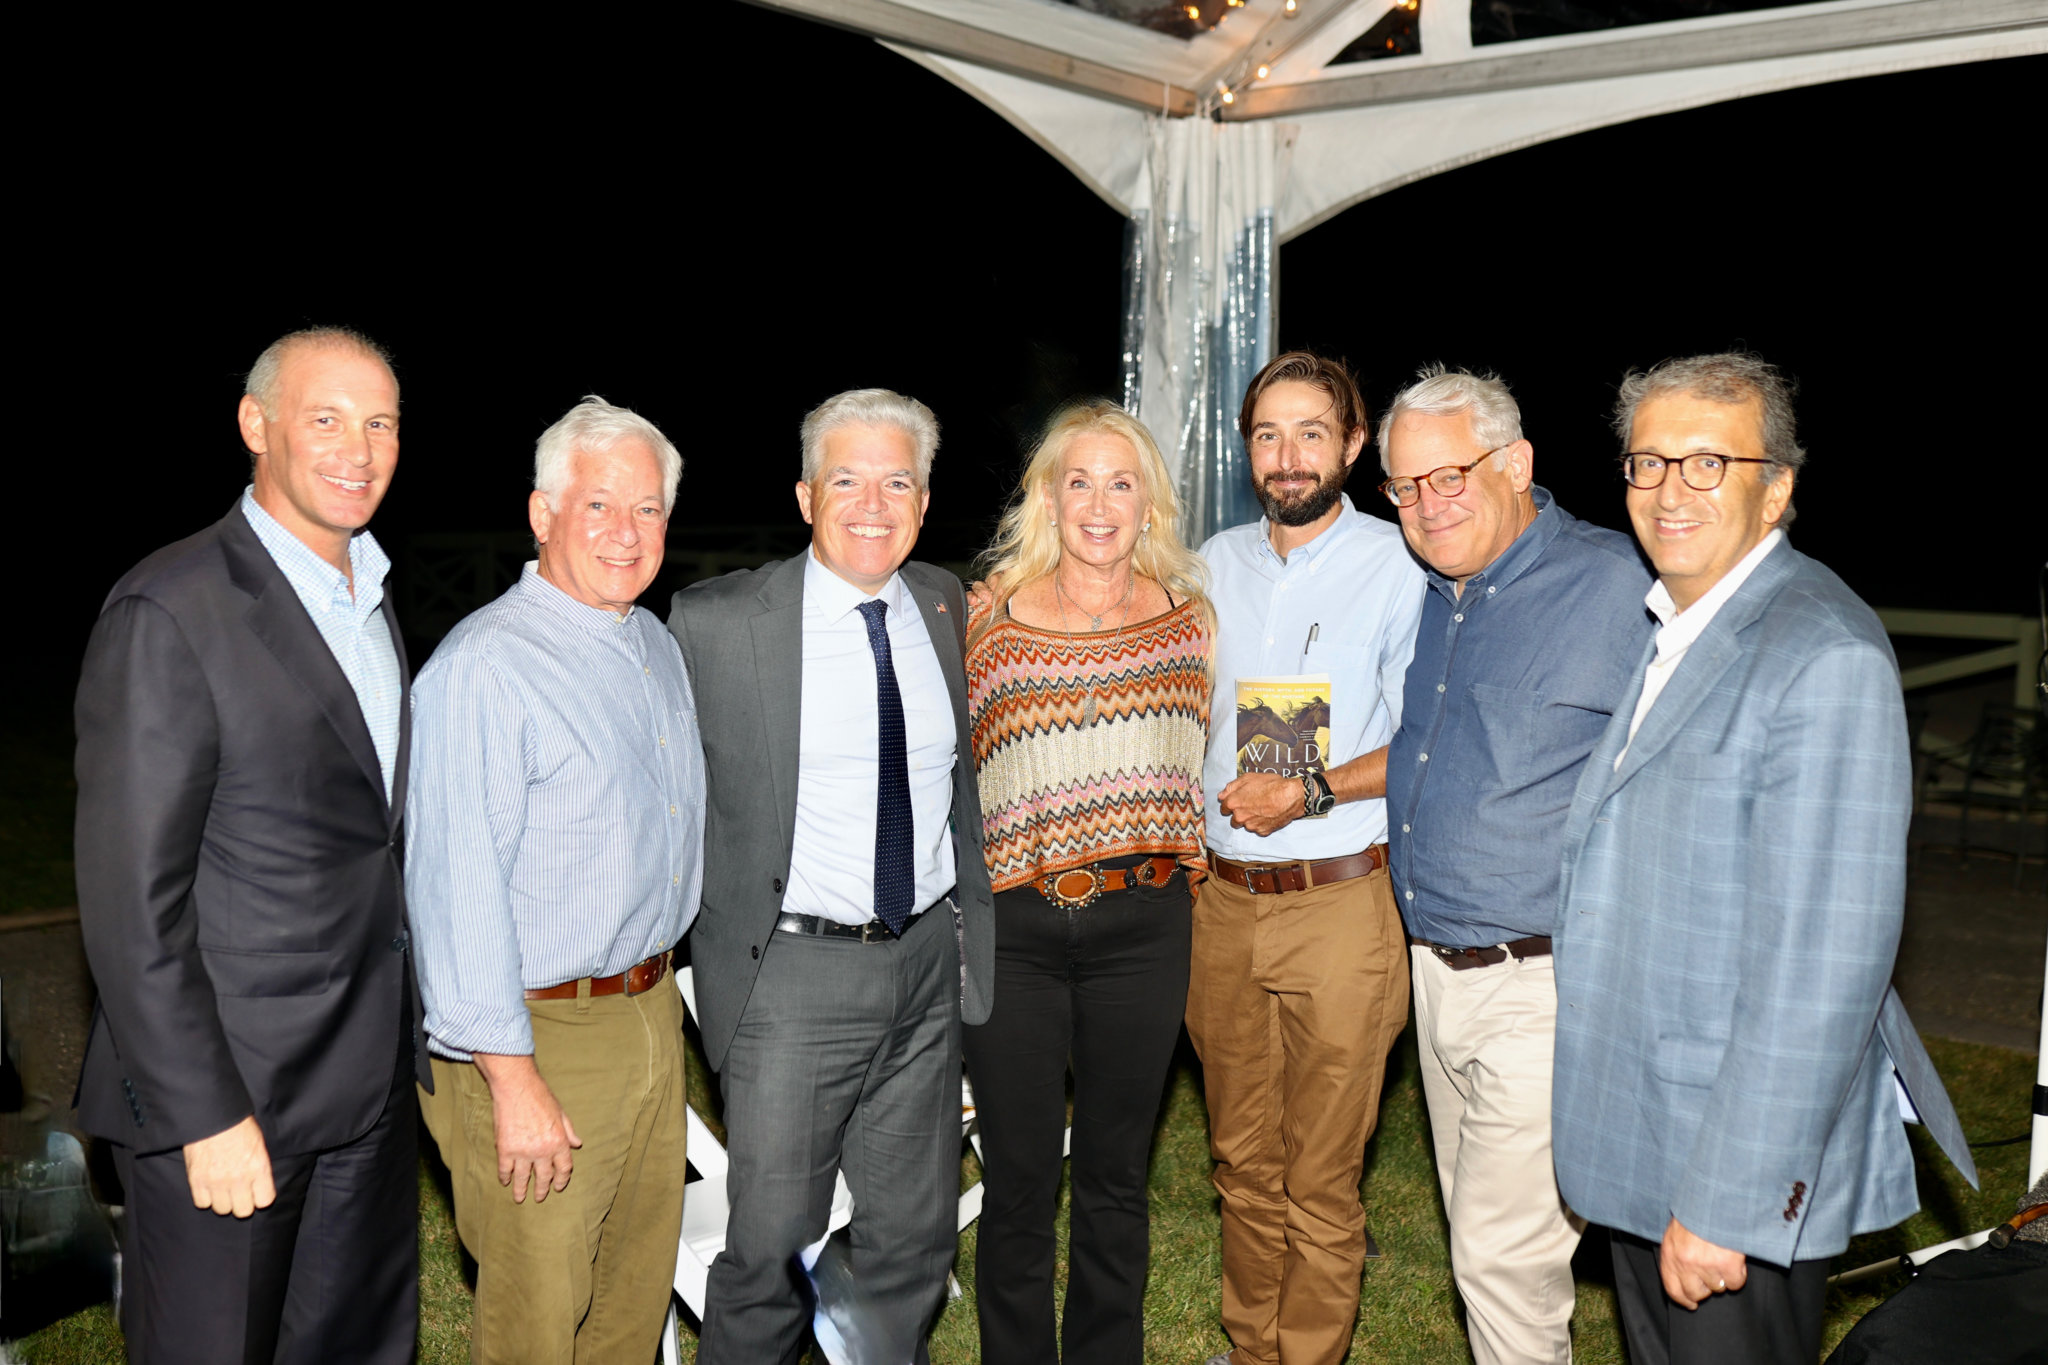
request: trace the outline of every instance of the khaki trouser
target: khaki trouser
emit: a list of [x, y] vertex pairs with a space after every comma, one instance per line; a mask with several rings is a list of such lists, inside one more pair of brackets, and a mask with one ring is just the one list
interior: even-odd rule
[[1583, 1225], [1570, 1213], [1556, 1189], [1551, 1144], [1551, 1103], [1556, 1003], [1555, 976], [1549, 955], [1454, 971], [1429, 950], [1411, 948], [1420, 1063], [1443, 1199], [1449, 1223], [1453, 1274], [1467, 1310], [1467, 1333], [1477, 1365], [1569, 1365], [1572, 1358], [1569, 1325], [1575, 1300], [1571, 1264]]
[[672, 978], [639, 995], [530, 1002], [537, 1066], [581, 1139], [567, 1188], [515, 1205], [510, 1188], [500, 1185], [491, 1097], [475, 1065], [434, 1058], [435, 1094], [421, 1096], [422, 1111], [451, 1174], [458, 1234], [479, 1265], [470, 1357], [478, 1365], [588, 1365], [653, 1359], [668, 1308], [680, 1232], [685, 1169], [686, 1105], [681, 1038], [682, 1004]]
[[1367, 876], [1299, 892], [1261, 896], [1211, 877], [1195, 902], [1187, 1028], [1204, 1065], [1215, 1186], [1222, 1201], [1223, 1323], [1233, 1341], [1235, 1365], [1322, 1365], [1343, 1360], [1357, 1312], [1365, 1249], [1365, 1218], [1360, 1191], [1365, 1145], [1376, 1124], [1386, 1055], [1407, 1021], [1409, 981], [1405, 936], [1385, 869]]

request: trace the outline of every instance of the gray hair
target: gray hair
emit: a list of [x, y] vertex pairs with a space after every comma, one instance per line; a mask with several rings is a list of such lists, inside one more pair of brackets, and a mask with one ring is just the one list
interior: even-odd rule
[[281, 370], [290, 353], [299, 348], [354, 350], [381, 363], [392, 374], [395, 388], [396, 377], [390, 356], [382, 346], [362, 333], [343, 326], [315, 326], [291, 332], [272, 342], [259, 356], [246, 377], [243, 393], [255, 399], [267, 419], [275, 420]]
[[846, 391], [831, 397], [805, 415], [801, 429], [803, 482], [815, 485], [821, 471], [826, 436], [846, 426], [892, 426], [911, 436], [915, 449], [915, 479], [920, 490], [928, 487], [929, 471], [939, 443], [939, 424], [931, 409], [917, 400], [886, 389], [871, 388]]
[[663, 486], [663, 513], [672, 511], [683, 462], [676, 448], [651, 421], [628, 409], [609, 404], [598, 395], [589, 395], [541, 434], [535, 450], [534, 487], [553, 505], [553, 500], [568, 484], [574, 454], [579, 451], [595, 454], [606, 453], [625, 440], [643, 441], [655, 455]]
[[[1808, 455], [1797, 439], [1793, 399], [1796, 386], [1775, 366], [1750, 352], [1730, 352], [1664, 360], [1646, 371], [1630, 371], [1620, 384], [1613, 419], [1614, 430], [1626, 449], [1638, 408], [1648, 400], [1684, 393], [1715, 403], [1733, 406], [1756, 400], [1761, 413], [1763, 454], [1770, 462], [1762, 471], [1762, 482], [1773, 482], [1785, 471], [1799, 472]], [[1788, 526], [1795, 514], [1789, 501], [1777, 525]]]
[[[1466, 415], [1473, 438], [1491, 453], [1522, 439], [1519, 407], [1505, 383], [1493, 374], [1477, 375], [1463, 369], [1451, 370], [1439, 362], [1419, 369], [1417, 380], [1395, 396], [1382, 419], [1378, 434], [1382, 471], [1389, 473], [1387, 448], [1395, 422], [1407, 413], [1438, 417]], [[1493, 468], [1504, 468], [1506, 456], [1496, 453]]]

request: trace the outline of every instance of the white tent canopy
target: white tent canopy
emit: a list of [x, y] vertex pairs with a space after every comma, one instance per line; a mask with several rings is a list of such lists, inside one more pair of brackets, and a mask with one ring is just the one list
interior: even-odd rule
[[[1127, 256], [1125, 403], [1147, 420], [1176, 468], [1198, 531], [1242, 518], [1242, 454], [1228, 418], [1244, 379], [1271, 354], [1273, 254], [1279, 244], [1375, 194], [1487, 157], [1594, 128], [1746, 96], [1855, 77], [2048, 52], [2048, 0], [1836, 0], [1475, 46], [1471, 0], [1187, 0], [1189, 36], [1172, 36], [1111, 15], [1165, 7], [1132, 0], [759, 0], [755, 2], [875, 36], [999, 112], [1133, 222]], [[1420, 51], [1355, 60], [1361, 34], [1412, 13]]]

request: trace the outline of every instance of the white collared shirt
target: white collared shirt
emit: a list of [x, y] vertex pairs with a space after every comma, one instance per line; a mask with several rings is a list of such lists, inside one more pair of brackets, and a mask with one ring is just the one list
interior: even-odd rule
[[[1654, 583], [1646, 595], [1646, 605], [1662, 624], [1655, 636], [1655, 654], [1648, 665], [1642, 689], [1630, 724], [1629, 739], [1630, 744], [1691, 646], [1699, 639], [1715, 616], [1769, 553], [1785, 538], [1782, 530], [1774, 528], [1698, 600], [1681, 612], [1661, 579]], [[1617, 770], [1625, 757], [1629, 745], [1625, 745], [1614, 761]]]
[[[847, 924], [862, 924], [874, 918], [874, 862], [878, 773], [877, 677], [874, 656], [859, 606], [872, 599], [807, 553], [802, 614], [802, 687], [797, 798], [790, 878], [782, 908]], [[921, 612], [899, 573], [874, 596], [888, 605], [886, 618], [894, 669], [904, 714], [909, 786], [914, 818], [915, 910], [927, 909], [955, 886], [956, 870], [950, 826], [957, 741], [951, 697]]]

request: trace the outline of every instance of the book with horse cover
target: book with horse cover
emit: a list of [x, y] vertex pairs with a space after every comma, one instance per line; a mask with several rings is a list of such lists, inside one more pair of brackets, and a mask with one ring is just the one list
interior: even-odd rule
[[1262, 772], [1297, 778], [1304, 772], [1325, 770], [1330, 740], [1330, 678], [1327, 673], [1237, 679], [1237, 773]]

